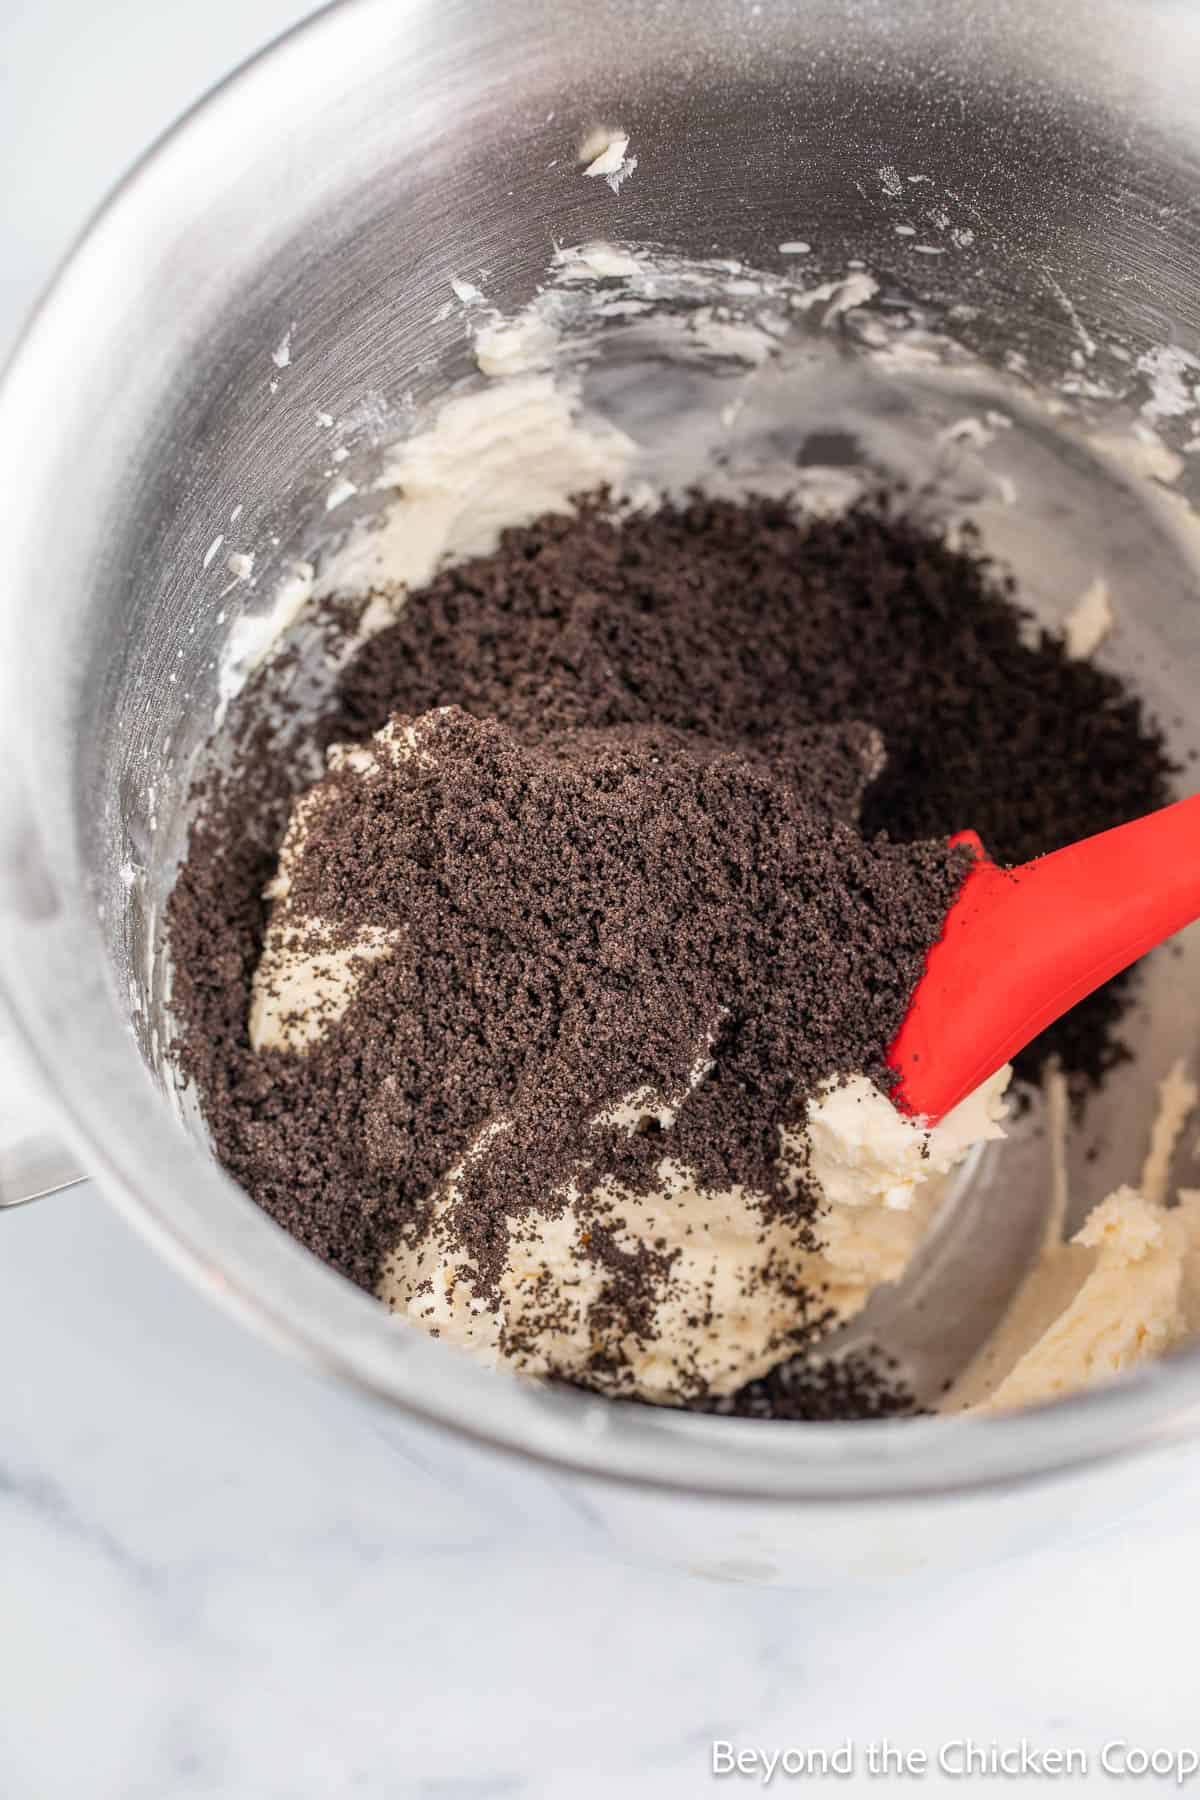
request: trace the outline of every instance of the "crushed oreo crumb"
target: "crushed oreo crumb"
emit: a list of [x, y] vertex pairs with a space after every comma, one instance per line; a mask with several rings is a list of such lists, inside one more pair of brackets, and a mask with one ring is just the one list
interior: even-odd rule
[[876, 1351], [866, 1349], [835, 1357], [809, 1353], [792, 1357], [731, 1395], [708, 1399], [699, 1410], [725, 1417], [812, 1422], [847, 1422], [915, 1416], [920, 1411], [893, 1360]]
[[[954, 550], [884, 504], [859, 507], [833, 520], [799, 520], [784, 502], [750, 506], [696, 497], [689, 504], [617, 523], [599, 508], [506, 534], [500, 553], [447, 571], [349, 668], [326, 739], [364, 737], [397, 708], [412, 715], [446, 703], [506, 722], [531, 739], [564, 726], [654, 722], [755, 749], [802, 722], [864, 721], [879, 728], [887, 748], [887, 765], [866, 796], [861, 829], [908, 842], [974, 828], [996, 861], [1016, 865], [1167, 803], [1171, 770], [1161, 739], [1117, 675], [1068, 655], [1060, 636], [1032, 630], [1008, 580], [992, 568], [966, 532]], [[1083, 1002], [1023, 1052], [1016, 1073], [1033, 1084], [1057, 1056], [1076, 1091], [1095, 1085], [1123, 1054], [1118, 1027], [1131, 977], [1125, 974]]]
[[[633, 1094], [679, 1098], [668, 1148], [709, 1192], [740, 1185], [806, 1217], [815, 1197], [780, 1171], [780, 1127], [801, 1129], [808, 1102], [825, 1079], [859, 1070], [886, 1084], [885, 1050], [898, 1027], [969, 857], [945, 844], [867, 842], [828, 806], [834, 795], [856, 814], [865, 760], [874, 767], [874, 739], [861, 726], [782, 734], [770, 757], [657, 726], [574, 727], [525, 745], [508, 728], [449, 706], [416, 722], [396, 716], [400, 752], [367, 776], [346, 767], [329, 775], [304, 813], [303, 851], [290, 872], [288, 926], [331, 920], [345, 945], [367, 928], [398, 934], [396, 953], [363, 969], [352, 1005], [300, 1059], [280, 1051], [270, 1059], [295, 1108], [338, 1113], [343, 1179], [376, 1186], [375, 1223], [394, 1242], [419, 1201], [491, 1118], [510, 1122], [465, 1169], [455, 1203], [455, 1235], [490, 1299], [507, 1264], [509, 1224], [544, 1209], [569, 1181], [651, 1192], [665, 1150], [657, 1135], [606, 1122], [605, 1112]], [[269, 1165], [291, 1156], [290, 1107], [269, 1144]], [[689, 1092], [697, 1062], [712, 1066]]]
[[[305, 1056], [251, 1051], [246, 1016], [267, 915], [263, 897], [298, 777], [253, 719], [255, 689], [241, 697], [247, 735], [233, 776], [212, 779], [169, 910], [182, 1070], [197, 1086], [220, 1158], [273, 1217], [350, 1278], [370, 1287], [400, 1233], [417, 1229], [433, 1188], [486, 1120], [515, 1107], [522, 1124], [464, 1183], [460, 1228], [493, 1286], [511, 1215], [579, 1164], [644, 1184], [662, 1152], [654, 1134], [589, 1133], [590, 1106], [646, 1086], [677, 1089], [704, 1038], [715, 1068], [678, 1111], [671, 1144], [709, 1182], [747, 1181], [782, 1206], [811, 1210], [811, 1194], [781, 1185], [774, 1152], [779, 1127], [825, 1075], [856, 1068], [876, 1075], [962, 869], [945, 837], [973, 825], [998, 861], [1017, 862], [1165, 803], [1170, 772], [1161, 741], [1119, 680], [1030, 631], [1008, 588], [972, 546], [949, 547], [882, 503], [833, 520], [799, 520], [785, 504], [694, 501], [616, 522], [602, 500], [505, 535], [497, 552], [443, 572], [346, 669], [317, 741], [362, 741], [397, 713], [412, 719], [445, 707], [442, 780], [398, 769], [376, 792], [386, 817], [359, 818], [369, 785], [344, 780], [344, 804], [321, 812], [322, 846], [294, 899], [312, 917], [404, 928], [410, 953], [364, 967], [353, 1004]], [[794, 1357], [718, 1409], [772, 1417], [880, 1416], [908, 1404], [892, 1376], [850, 1361], [817, 1381], [810, 1358]], [[1054, 1053], [1079, 1085], [1094, 1083], [1118, 1055], [1122, 990], [1110, 987], [1053, 1028], [1021, 1060], [1029, 1077]], [[638, 1281], [623, 1271], [624, 1307], [637, 1309]]]

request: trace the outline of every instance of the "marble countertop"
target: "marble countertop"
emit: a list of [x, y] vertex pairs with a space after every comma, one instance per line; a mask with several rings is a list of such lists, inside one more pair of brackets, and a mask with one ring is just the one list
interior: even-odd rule
[[0, 1385], [0, 1794], [11, 1800], [482, 1800], [492, 1796], [681, 1798], [707, 1789], [711, 1739], [766, 1746], [880, 1740], [929, 1751], [961, 1737], [1097, 1749], [1115, 1735], [1155, 1747], [1195, 1741], [1195, 1676], [1191, 1616], [1199, 1591], [1200, 1460], [1140, 1514], [1091, 1539], [979, 1574], [885, 1586], [769, 1591], [634, 1568], [549, 1546], [510, 1544], [484, 1515], [400, 1461], [356, 1403], [255, 1340], [185, 1287], [87, 1185], [3, 1218], [0, 1313], [7, 1377]]
[[[767, 1591], [634, 1568], [559, 1548], [509, 1542], [486, 1512], [400, 1461], [356, 1401], [282, 1358], [191, 1292], [86, 1185], [0, 1220], [0, 1794], [7, 1800], [395, 1800], [500, 1796], [690, 1796], [708, 1789], [713, 1738], [766, 1747], [892, 1741], [934, 1756], [924, 1787], [962, 1785], [936, 1772], [937, 1746], [965, 1737], [1089, 1751], [1117, 1737], [1150, 1748], [1198, 1742], [1190, 1615], [1200, 1587], [1200, 1456], [1175, 1468], [1169, 1487], [1098, 1535], [980, 1573], [870, 1587]], [[0, 340], [6, 340], [83, 214], [142, 145], [217, 75], [304, 10], [288, 0], [210, 0], [198, 6], [5, 0], [0, 119]]]

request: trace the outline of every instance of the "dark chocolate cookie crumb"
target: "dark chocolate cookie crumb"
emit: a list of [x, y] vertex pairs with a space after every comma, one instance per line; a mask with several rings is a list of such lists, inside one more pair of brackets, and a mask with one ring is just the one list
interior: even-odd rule
[[[428, 860], [419, 1005], [403, 1013], [392, 967], [368, 967], [349, 1014], [306, 1056], [251, 1052], [246, 1017], [266, 916], [262, 895], [295, 788], [312, 779], [312, 762], [285, 757], [256, 719], [263, 681], [235, 703], [245, 723], [242, 758], [231, 778], [213, 777], [169, 911], [182, 1070], [197, 1086], [220, 1158], [272, 1216], [349, 1277], [369, 1287], [401, 1230], [417, 1230], [431, 1190], [485, 1119], [529, 1093], [529, 1072], [565, 1055], [560, 1081], [579, 1079], [581, 1032], [561, 1029], [571, 1004], [589, 1006], [603, 1052], [590, 1076], [669, 1078], [704, 1014], [716, 1033], [718, 1075], [678, 1125], [708, 1177], [730, 1172], [730, 1157], [766, 1181], [767, 1116], [779, 1124], [781, 1029], [778, 1014], [718, 1000], [732, 967], [785, 975], [781, 935], [791, 924], [771, 862], [813, 820], [812, 776], [820, 760], [829, 833], [843, 831], [867, 785], [850, 869], [904, 871], [899, 890], [866, 891], [839, 925], [831, 920], [831, 870], [816, 863], [802, 902], [846, 970], [858, 968], [872, 1000], [849, 1037], [845, 1012], [822, 1039], [819, 1002], [812, 1021], [817, 1042], [799, 1085], [847, 1065], [880, 1072], [880, 1057], [957, 876], [946, 851], [920, 844], [973, 825], [998, 861], [1017, 862], [1165, 803], [1170, 769], [1160, 739], [1116, 677], [1067, 656], [1057, 637], [1031, 634], [1008, 589], [973, 549], [937, 542], [884, 502], [835, 520], [799, 521], [784, 504], [695, 501], [616, 523], [601, 500], [506, 535], [496, 553], [440, 574], [349, 667], [317, 741], [363, 740], [391, 717], [456, 706], [455, 732], [475, 730], [464, 776], [487, 804], [521, 784], [573, 795], [560, 820], [568, 835], [584, 814], [580, 782], [633, 797], [631, 763], [667, 747], [690, 825], [715, 791], [725, 797], [706, 851], [723, 884], [718, 912], [749, 935], [681, 996], [668, 909], [656, 918], [662, 991], [649, 1041], [633, 1046], [626, 1031], [629, 993], [645, 991], [646, 960], [607, 921], [602, 984], [562, 985], [569, 966], [533, 931], [518, 948], [452, 903], [451, 954], [437, 957], [437, 903], [454, 901], [445, 870], [468, 846], [443, 842]], [[890, 1374], [849, 1360], [814, 1378], [811, 1360], [793, 1357], [717, 1409], [770, 1417], [881, 1416], [911, 1404]], [[1021, 1060], [1031, 1078], [1052, 1053], [1083, 1088], [1118, 1058], [1122, 991], [1111, 985], [1046, 1034]], [[614, 826], [638, 844], [628, 923], [662, 881], [668, 844], [646, 791]], [[339, 845], [340, 873], [334, 899], [346, 917], [376, 913], [387, 870], [361, 868], [349, 831]], [[485, 1203], [501, 1164], [475, 1183], [469, 1228], [487, 1267], [503, 1254], [504, 1219]], [[471, 967], [499, 978], [512, 1021], [486, 1006], [463, 1018], [464, 981]], [[506, 1172], [531, 1201], [548, 1156], [531, 1127]], [[644, 1175], [658, 1152], [649, 1135], [606, 1143], [607, 1166]], [[511, 859], [515, 818], [503, 805], [490, 818]], [[581, 904], [569, 884], [553, 898], [558, 928]], [[391, 851], [410, 855], [419, 807]], [[519, 871], [525, 903], [546, 868]], [[888, 920], [872, 943], [867, 915]], [[880, 973], [895, 947], [897, 981]], [[798, 1303], [796, 1344], [808, 1330]]]
[[763, 1378], [749, 1383], [733, 1395], [710, 1399], [698, 1409], [718, 1416], [810, 1422], [838, 1422], [910, 1417], [921, 1411], [892, 1360], [866, 1350], [830, 1358], [809, 1352], [780, 1363]]
[[[469, 1163], [453, 1206], [455, 1240], [478, 1274], [478, 1295], [492, 1298], [508, 1260], [508, 1225], [547, 1208], [568, 1182], [651, 1193], [666, 1153], [713, 1193], [738, 1185], [803, 1219], [815, 1205], [803, 1174], [780, 1170], [780, 1128], [801, 1131], [808, 1102], [824, 1080], [851, 1070], [888, 1082], [884, 1059], [969, 858], [944, 844], [866, 843], [852, 825], [865, 781], [880, 761], [873, 734], [856, 726], [782, 732], [770, 756], [652, 725], [572, 727], [523, 744], [509, 728], [448, 706], [415, 721], [394, 717], [395, 755], [380, 747], [370, 775], [345, 767], [326, 778], [304, 810], [303, 852], [290, 871], [287, 923], [302, 939], [306, 921], [333, 922], [341, 945], [369, 929], [397, 935], [396, 954], [363, 970], [355, 1002], [301, 1058], [282, 1051], [270, 1060], [292, 1099], [346, 1116], [343, 1190], [384, 1182], [376, 1207], [393, 1239], [486, 1121], [507, 1123]], [[669, 1135], [605, 1121], [605, 1113], [636, 1093], [671, 1104]], [[287, 1112], [256, 1143], [273, 1167], [290, 1152], [292, 1126]], [[255, 1182], [253, 1157], [238, 1172]]]
[[[973, 827], [997, 862], [1015, 865], [1167, 803], [1171, 765], [1137, 698], [1109, 671], [1069, 657], [1059, 636], [1032, 631], [1010, 588], [970, 543], [954, 550], [880, 503], [832, 520], [799, 520], [785, 503], [734, 504], [698, 497], [685, 506], [615, 523], [599, 508], [507, 533], [499, 554], [446, 571], [348, 670], [326, 738], [362, 737], [397, 709], [413, 715], [448, 702], [507, 723], [531, 741], [564, 726], [655, 722], [770, 754], [780, 734], [800, 724], [860, 720], [879, 728], [887, 747], [887, 766], [866, 797], [862, 828], [909, 842]], [[1077, 1088], [1094, 1085], [1123, 1053], [1117, 1033], [1130, 978], [1124, 975], [1082, 1003], [1022, 1053], [1017, 1074], [1034, 1083], [1055, 1055]]]

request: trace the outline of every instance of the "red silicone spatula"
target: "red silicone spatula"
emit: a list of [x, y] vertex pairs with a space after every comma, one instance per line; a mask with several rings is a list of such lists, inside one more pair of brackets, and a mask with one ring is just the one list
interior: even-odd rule
[[966, 830], [951, 841], [974, 848], [977, 855], [949, 912], [887, 1059], [900, 1078], [893, 1097], [901, 1110], [936, 1122], [1057, 1018], [1102, 983], [1200, 915], [1200, 799], [1198, 795], [1008, 871], [990, 862], [975, 832]]

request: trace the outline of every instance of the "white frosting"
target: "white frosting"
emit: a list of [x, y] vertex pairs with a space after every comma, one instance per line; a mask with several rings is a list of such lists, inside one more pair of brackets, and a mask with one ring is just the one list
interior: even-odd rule
[[571, 282], [587, 279], [620, 279], [636, 277], [642, 272], [642, 260], [629, 250], [601, 241], [593, 241], [581, 245], [562, 248], [555, 253], [555, 265], [564, 281]]
[[610, 132], [601, 129], [589, 136], [580, 150], [580, 160], [587, 163], [582, 173], [589, 178], [603, 178], [614, 193], [618, 193], [622, 184], [634, 173], [638, 165], [638, 158], [628, 154], [630, 140], [627, 133], [619, 130]]
[[279, 923], [270, 930], [254, 977], [249, 1018], [250, 1043], [254, 1050], [277, 1049], [295, 1053], [304, 1051], [347, 1011], [367, 965], [392, 953], [396, 940], [381, 928], [365, 927], [350, 944], [334, 944], [331, 927], [320, 921], [306, 920], [301, 928]]
[[358, 493], [358, 486], [346, 476], [334, 478], [326, 492], [325, 507], [328, 512], [334, 510]]
[[510, 320], [504, 320], [498, 316], [490, 323], [476, 329], [474, 340], [476, 362], [482, 374], [494, 379], [523, 374], [548, 367], [554, 359], [558, 346], [557, 335], [548, 323], [532, 312]]
[[822, 1299], [841, 1323], [855, 1317], [881, 1284], [900, 1282], [947, 1195], [947, 1176], [933, 1178], [914, 1190], [911, 1206], [907, 1210], [889, 1209], [874, 1203], [830, 1206], [821, 1213], [819, 1229], [822, 1245], [820, 1253], [806, 1267], [806, 1280], [821, 1291]]
[[319, 591], [354, 596], [387, 587], [375, 595], [359, 627], [365, 637], [392, 621], [407, 592], [428, 583], [445, 560], [486, 554], [495, 549], [502, 531], [546, 514], [571, 512], [574, 496], [620, 482], [636, 451], [630, 439], [604, 422], [582, 420], [577, 386], [544, 374], [526, 374], [444, 403], [431, 429], [395, 447], [374, 486], [395, 496], [380, 523], [355, 525], [342, 549], [323, 563]]
[[1132, 1188], [1122, 1187], [1094, 1208], [1076, 1236], [1044, 1260], [1033, 1287], [1023, 1297], [1023, 1312], [1052, 1311], [1051, 1319], [975, 1409], [1001, 1411], [1051, 1400], [1112, 1378], [1171, 1349], [1194, 1328], [1195, 1263], [1200, 1256], [1200, 1193], [1186, 1192], [1173, 1210], [1154, 1205]]
[[1150, 382], [1150, 395], [1140, 409], [1143, 416], [1151, 421], [1183, 417], [1196, 412], [1200, 407], [1200, 358], [1176, 344], [1156, 347], [1138, 356], [1135, 366]]
[[1108, 585], [1102, 577], [1097, 577], [1083, 593], [1064, 621], [1064, 634], [1068, 655], [1074, 659], [1081, 660], [1091, 656], [1108, 635], [1115, 622]]
[[476, 284], [458, 277], [451, 279], [450, 285], [456, 297], [460, 303], [466, 306], [478, 305], [484, 302], [485, 297], [482, 291]]
[[[629, 142], [628, 133], [617, 131], [612, 133], [601, 131], [585, 141], [580, 153], [580, 160], [587, 163], [583, 174], [592, 178], [611, 175], [620, 169], [624, 161]], [[598, 137], [604, 140], [597, 146]]]
[[[371, 926], [365, 927], [349, 942], [340, 942], [330, 922], [294, 913], [291, 907], [292, 875], [302, 858], [314, 815], [328, 803], [337, 804], [337, 794], [319, 783], [296, 800], [280, 850], [276, 871], [263, 893], [273, 903], [260, 959], [253, 979], [249, 1023], [252, 1049], [277, 1049], [301, 1054], [343, 1016], [354, 997], [363, 974], [370, 963], [395, 953], [403, 934]], [[366, 780], [378, 772], [383, 762], [415, 759], [428, 764], [431, 754], [423, 748], [423, 727], [432, 724], [444, 707], [405, 726], [391, 720], [365, 745], [331, 745], [325, 755], [330, 772], [350, 770]]]
[[222, 715], [229, 701], [240, 689], [251, 674], [275, 652], [286, 632], [292, 627], [312, 596], [315, 572], [310, 562], [292, 562], [276, 588], [270, 605], [264, 612], [243, 614], [233, 625], [226, 641], [218, 676], [219, 711]]
[[[878, 1283], [900, 1278], [945, 1192], [945, 1179], [975, 1144], [998, 1135], [1005, 1070], [931, 1133], [897, 1114], [886, 1097], [859, 1075], [834, 1091], [858, 1096], [846, 1107], [823, 1102], [810, 1112], [808, 1143], [794, 1135], [785, 1146], [786, 1163], [807, 1152], [826, 1201], [815, 1222], [821, 1250], [808, 1248], [803, 1230], [747, 1189], [705, 1190], [687, 1169], [668, 1156], [658, 1166], [662, 1189], [644, 1195], [602, 1185], [585, 1192], [574, 1185], [553, 1198], [547, 1211], [513, 1224], [508, 1258], [494, 1308], [479, 1299], [474, 1271], [456, 1243], [452, 1216], [466, 1169], [511, 1122], [491, 1122], [438, 1191], [430, 1229], [418, 1244], [400, 1244], [385, 1267], [378, 1291], [389, 1306], [445, 1339], [496, 1363], [510, 1361], [526, 1373], [585, 1377], [610, 1391], [676, 1404], [699, 1387], [723, 1395], [758, 1377], [785, 1355], [798, 1318], [797, 1293], [820, 1293], [822, 1306], [844, 1321], [860, 1309]], [[586, 1252], [588, 1228], [598, 1221], [613, 1230], [620, 1249], [649, 1244], [673, 1256], [658, 1279], [651, 1326], [644, 1336], [619, 1335], [605, 1297], [607, 1275]], [[683, 1092], [666, 1100], [644, 1093], [625, 1097], [597, 1115], [597, 1122], [634, 1126], [648, 1113], [669, 1130], [683, 1101], [711, 1066], [701, 1054]]]
[[[447, 1222], [466, 1166], [505, 1125], [489, 1126], [441, 1189], [431, 1230], [416, 1250], [399, 1247], [385, 1268], [378, 1292], [388, 1304], [423, 1328], [494, 1363], [510, 1360], [525, 1373], [587, 1376], [598, 1351], [613, 1361], [607, 1377], [593, 1377], [612, 1391], [674, 1404], [698, 1387], [722, 1394], [763, 1373], [785, 1353], [797, 1315], [793, 1273], [805, 1259], [797, 1227], [763, 1215], [758, 1198], [737, 1187], [717, 1194], [699, 1189], [686, 1171], [666, 1158], [659, 1167], [662, 1190], [638, 1196], [616, 1188], [597, 1189], [581, 1207], [579, 1193], [568, 1189], [553, 1212], [513, 1223], [497, 1309], [491, 1309], [472, 1291], [472, 1270], [457, 1251]], [[588, 1228], [603, 1222], [621, 1251], [651, 1243], [673, 1258], [657, 1284], [651, 1329], [644, 1338], [619, 1333], [604, 1299], [608, 1275], [587, 1251]]]
[[878, 293], [879, 285], [874, 277], [863, 271], [856, 271], [843, 278], [823, 283], [809, 290], [792, 296], [791, 305], [798, 310], [806, 311], [825, 302], [822, 320], [823, 325], [831, 325], [843, 314], [870, 301]]
[[1129, 435], [1100, 432], [1091, 434], [1090, 443], [1093, 448], [1117, 462], [1123, 469], [1138, 479], [1169, 484], [1177, 480], [1185, 467], [1182, 457], [1165, 445], [1150, 427], [1142, 427]]
[[947, 1397], [946, 1410], [1000, 1411], [1045, 1402], [1110, 1379], [1173, 1348], [1200, 1327], [1200, 1191], [1182, 1190], [1176, 1207], [1167, 1206], [1169, 1168], [1180, 1134], [1200, 1095], [1196, 1084], [1177, 1063], [1159, 1085], [1159, 1104], [1139, 1189], [1123, 1186], [1096, 1205], [1069, 1242], [1061, 1234], [1067, 1199], [1061, 1142], [1052, 1144], [1059, 1194], [1055, 1221], [1040, 1257], [996, 1335]]
[[1005, 1137], [1003, 1096], [1012, 1072], [1006, 1065], [930, 1129], [898, 1111], [875, 1085], [860, 1074], [829, 1088], [808, 1114], [807, 1135], [810, 1146], [810, 1169], [832, 1207], [874, 1206], [893, 1211], [911, 1210], [919, 1189], [932, 1179], [949, 1173], [974, 1145]]
[[1167, 1201], [1170, 1164], [1185, 1123], [1200, 1099], [1200, 1089], [1181, 1063], [1176, 1062], [1159, 1085], [1159, 1104], [1151, 1130], [1150, 1144], [1140, 1177], [1139, 1188], [1147, 1203], [1161, 1207]]

